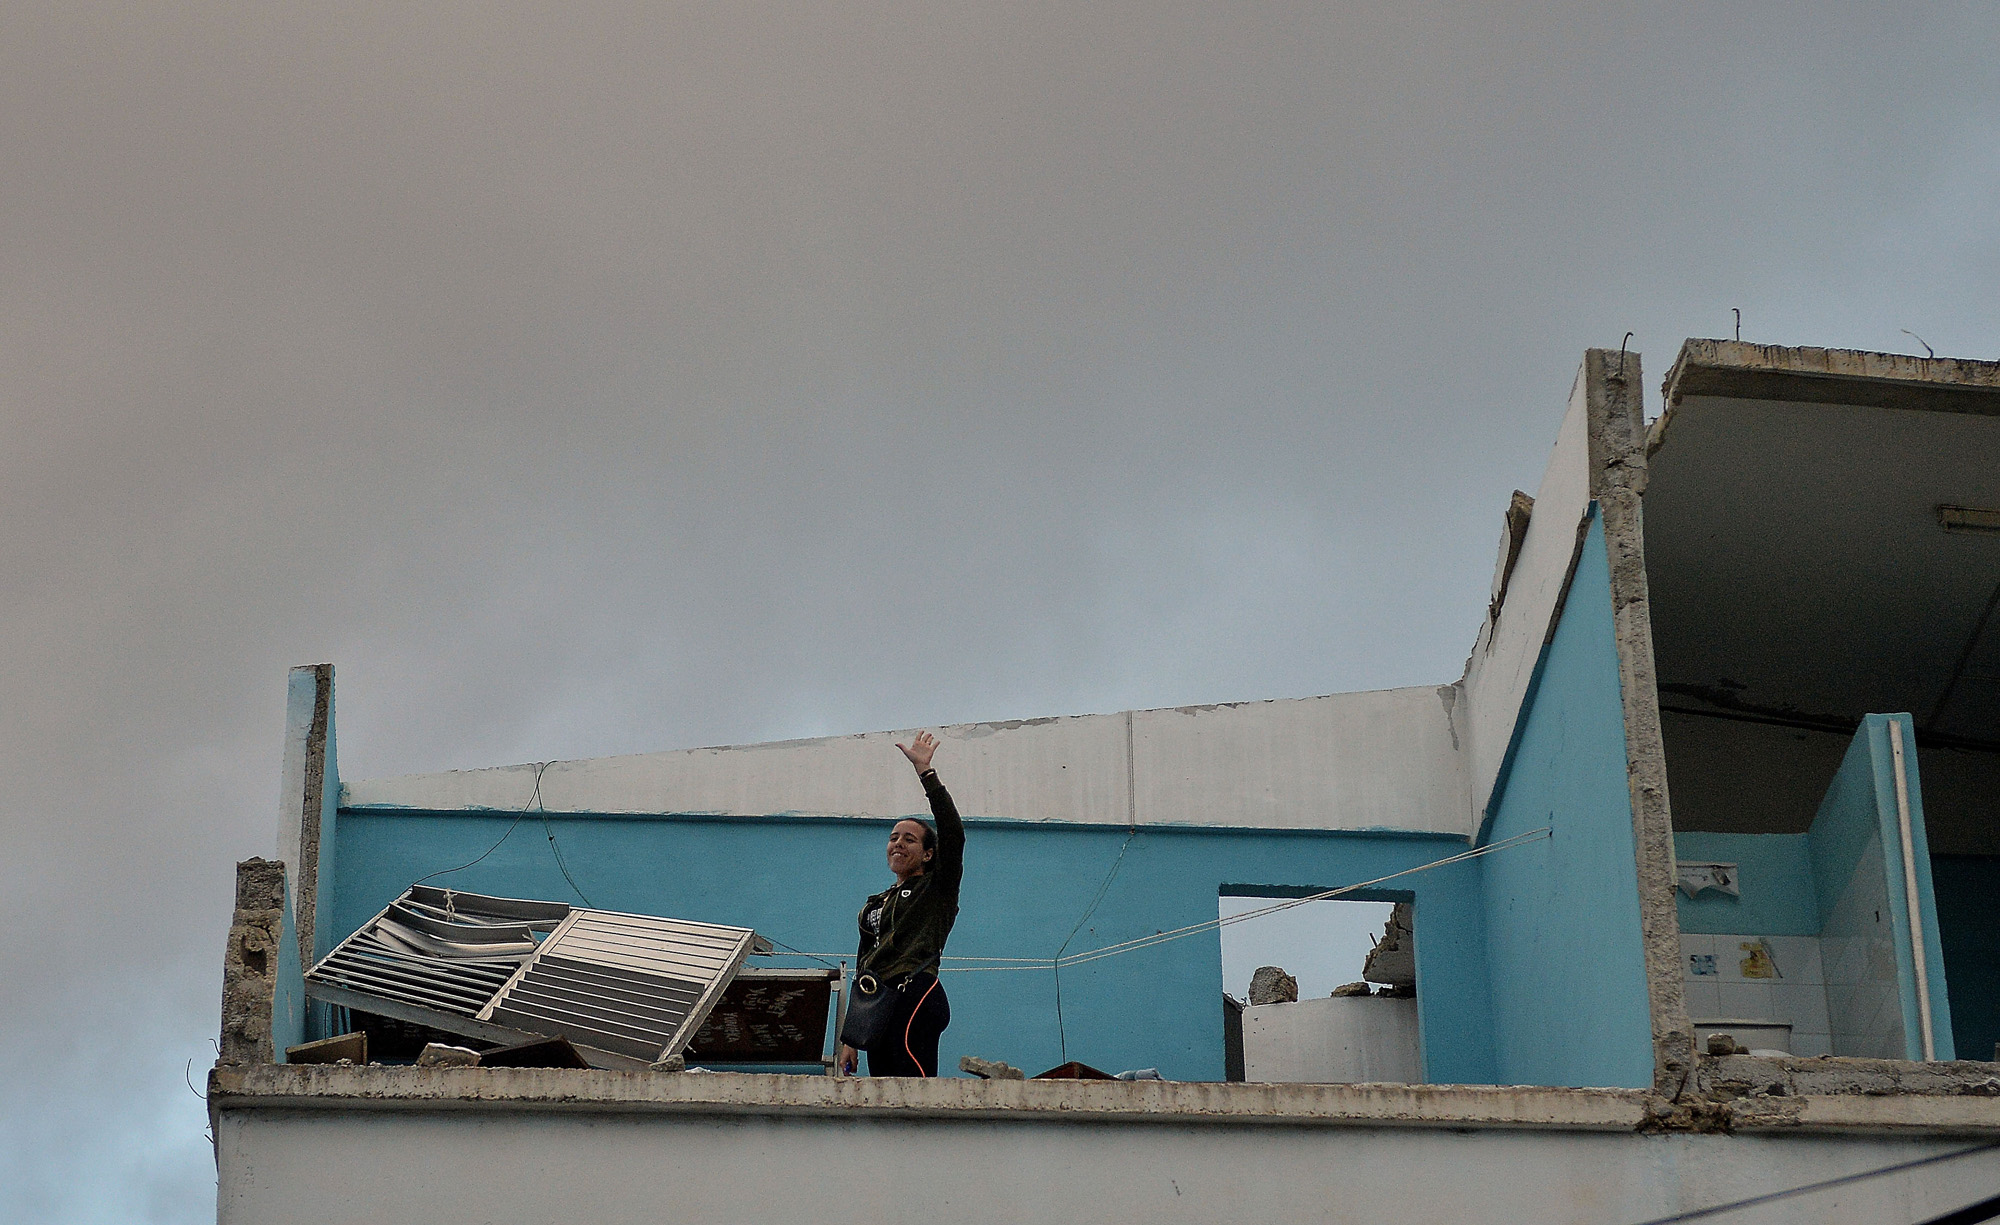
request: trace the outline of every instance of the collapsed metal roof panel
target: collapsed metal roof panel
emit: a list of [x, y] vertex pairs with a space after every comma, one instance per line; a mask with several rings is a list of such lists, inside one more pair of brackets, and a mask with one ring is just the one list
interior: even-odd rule
[[536, 1035], [567, 1037], [598, 1067], [642, 1066], [681, 1052], [738, 971], [756, 939], [749, 929], [413, 886], [321, 960], [306, 976], [308, 993], [327, 1002], [416, 1022], [465, 1036], [500, 1042]]

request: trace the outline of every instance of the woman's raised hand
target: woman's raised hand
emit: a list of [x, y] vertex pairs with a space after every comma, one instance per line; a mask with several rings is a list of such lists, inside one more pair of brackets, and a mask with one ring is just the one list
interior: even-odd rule
[[929, 731], [922, 731], [915, 737], [910, 745], [897, 744], [897, 748], [903, 753], [920, 775], [931, 769], [932, 759], [938, 747], [939, 742]]

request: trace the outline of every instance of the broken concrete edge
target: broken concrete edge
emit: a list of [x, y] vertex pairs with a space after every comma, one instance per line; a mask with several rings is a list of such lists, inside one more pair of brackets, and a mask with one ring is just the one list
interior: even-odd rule
[[2000, 413], [2000, 361], [1929, 357], [1851, 350], [1763, 345], [1732, 340], [1690, 339], [1685, 341], [1662, 385], [1664, 409], [1650, 444], [1655, 448], [1665, 439], [1665, 425], [1676, 407], [1689, 396], [1750, 399], [1989, 414]]
[[228, 1064], [273, 1064], [279, 1051], [273, 1026], [282, 944], [287, 935], [285, 865], [280, 862], [255, 858], [237, 863], [234, 912], [225, 945], [218, 1059]]
[[1594, 348], [1587, 351], [1579, 377], [1585, 385], [1591, 495], [1602, 515], [1618, 661], [1643, 958], [1651, 1023], [1655, 1090], [1673, 1100], [1686, 1090], [1693, 1070], [1694, 1034], [1686, 1009], [1681, 970], [1675, 859], [1664, 745], [1658, 701], [1643, 534], [1642, 499], [1648, 475], [1640, 355]]
[[1715, 1132], [1810, 1131], [1828, 1133], [1895, 1133], [2000, 1135], [2000, 1064], [1968, 1061], [1923, 1063], [1910, 1061], [1833, 1057], [1700, 1056], [1695, 1061], [1693, 1084], [1676, 1100], [1656, 1098], [1660, 1106], [1644, 1130]]
[[333, 664], [296, 665], [288, 672], [285, 744], [280, 793], [278, 843], [280, 858], [290, 865], [291, 923], [301, 965], [310, 966], [315, 962], [319, 929], [323, 918], [318, 886], [320, 877], [332, 873], [335, 809], [338, 782], [333, 740]]
[[311, 966], [317, 958], [318, 883], [325, 845], [333, 833], [325, 825], [328, 743], [331, 724], [334, 676], [332, 663], [312, 665], [315, 692], [311, 721], [307, 734], [301, 808], [301, 848], [297, 874], [298, 880], [293, 917], [301, 964]]
[[[1956, 1134], [2000, 1138], [2000, 1099], [1939, 1076], [1937, 1091], [1882, 1094], [1772, 1092], [1778, 1081], [1729, 1080], [1755, 1063], [1768, 1076], [1771, 1064], [1824, 1064], [1830, 1061], [1733, 1059], [1718, 1073], [1727, 1087], [1675, 1101], [1645, 1090], [1470, 1086], [1277, 1084], [1143, 1081], [842, 1078], [754, 1073], [659, 1075], [604, 1070], [299, 1066], [214, 1067], [207, 1083], [212, 1123], [226, 1113], [266, 1110], [573, 1113], [993, 1120], [1066, 1123], [1487, 1129], [1556, 1132], [1711, 1133]], [[1865, 1065], [1894, 1061], [1833, 1060], [1852, 1067], [1813, 1070], [1829, 1081], [1871, 1074]], [[2000, 1075], [2000, 1064], [1975, 1066]]]
[[1928, 1062], [1848, 1057], [1720, 1056], [1701, 1055], [1697, 1061], [1693, 1088], [1715, 1101], [1752, 1096], [1869, 1097], [1895, 1101], [1919, 1098], [1960, 1097], [1988, 1100], [2000, 1116], [2000, 1062], [1946, 1061]]

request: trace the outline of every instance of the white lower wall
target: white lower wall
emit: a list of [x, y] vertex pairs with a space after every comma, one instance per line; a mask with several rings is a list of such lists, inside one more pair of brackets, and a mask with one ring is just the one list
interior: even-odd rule
[[[1427, 686], [1326, 696], [943, 727], [937, 765], [965, 816], [1119, 825], [1182, 825], [1307, 829], [1398, 829], [1471, 834], [1456, 689]], [[891, 731], [756, 745], [695, 749], [342, 783], [342, 806], [380, 809], [520, 811], [536, 798], [551, 811], [623, 813], [797, 814], [881, 819], [921, 813], [924, 801], [894, 743], [914, 733]]]
[[1416, 1000], [1369, 996], [1308, 999], [1247, 1007], [1242, 1015], [1245, 1081], [1268, 1083], [1421, 1083], [1423, 1076], [1419, 1045]]
[[[228, 1225], [541, 1222], [633, 1223], [922, 1222], [1506, 1221], [1618, 1225], [1686, 1211], [1964, 1147], [1963, 1140], [1427, 1129], [1384, 1126], [1222, 1126], [1200, 1123], [893, 1119], [876, 1116], [653, 1116], [580, 1112], [224, 1109], [216, 1119], [220, 1221]], [[1901, 1222], [1927, 1219], [1985, 1197], [2000, 1183], [2000, 1150], [1766, 1206], [1742, 1218], [1759, 1222]]]

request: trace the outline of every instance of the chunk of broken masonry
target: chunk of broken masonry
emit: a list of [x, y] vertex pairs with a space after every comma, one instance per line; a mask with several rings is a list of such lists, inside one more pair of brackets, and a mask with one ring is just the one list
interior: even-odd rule
[[1363, 967], [1364, 978], [1371, 982], [1401, 987], [1415, 985], [1413, 922], [1413, 908], [1410, 902], [1398, 902], [1393, 907], [1383, 933], [1367, 957]]
[[1364, 996], [1369, 996], [1373, 994], [1372, 990], [1366, 981], [1356, 981], [1338, 986], [1330, 993], [1332, 998], [1340, 998]]
[[649, 1070], [657, 1072], [685, 1072], [687, 1068], [685, 1056], [681, 1054], [677, 1054], [655, 1062], [649, 1065]]
[[959, 1065], [960, 1070], [977, 1077], [993, 1080], [1026, 1080], [1026, 1075], [1024, 1071], [1002, 1061], [994, 1061], [968, 1055], [960, 1058]]
[[1256, 1005], [1298, 1001], [1297, 980], [1278, 966], [1265, 966], [1254, 971], [1249, 990], [1249, 1004]]
[[1709, 1036], [1706, 1042], [1707, 1052], [1714, 1056], [1722, 1056], [1748, 1053], [1746, 1048], [1739, 1046], [1730, 1034], [1724, 1033], [1714, 1033]]
[[474, 1067], [480, 1064], [479, 1053], [469, 1048], [433, 1042], [424, 1047], [416, 1062], [417, 1067]]

